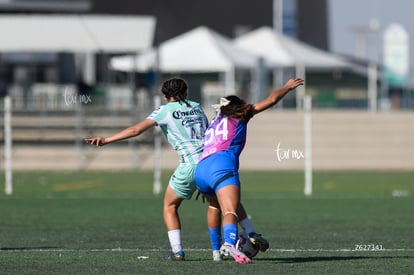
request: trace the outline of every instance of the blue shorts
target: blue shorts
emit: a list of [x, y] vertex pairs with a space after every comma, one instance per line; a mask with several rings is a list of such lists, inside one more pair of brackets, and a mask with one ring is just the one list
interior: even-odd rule
[[225, 186], [232, 185], [240, 186], [240, 183], [238, 171], [238, 159], [233, 154], [226, 151], [223, 151], [216, 154], [214, 154], [204, 159], [199, 162], [196, 168], [195, 175], [195, 180], [197, 187], [200, 191], [203, 194], [210, 197], [215, 196], [218, 190]]

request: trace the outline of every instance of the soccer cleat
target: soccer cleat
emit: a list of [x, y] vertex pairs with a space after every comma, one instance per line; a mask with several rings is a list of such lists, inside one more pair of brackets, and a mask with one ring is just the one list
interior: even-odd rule
[[181, 261], [185, 260], [185, 255], [184, 251], [180, 250], [182, 251], [175, 252], [177, 253], [170, 252], [165, 258], [167, 260], [177, 261]]
[[225, 243], [221, 246], [220, 251], [220, 253], [224, 256], [231, 256], [237, 263], [244, 264], [249, 264], [253, 261], [242, 252], [240, 251], [234, 246], [230, 244], [226, 243]]
[[223, 256], [220, 252], [219, 250], [214, 250], [213, 253], [213, 261], [221, 261], [223, 260]]
[[265, 251], [269, 248], [269, 243], [266, 239], [261, 236], [263, 235], [253, 232], [251, 233], [249, 233], [249, 238], [252, 244], [258, 246], [260, 250], [260, 251], [264, 252]]

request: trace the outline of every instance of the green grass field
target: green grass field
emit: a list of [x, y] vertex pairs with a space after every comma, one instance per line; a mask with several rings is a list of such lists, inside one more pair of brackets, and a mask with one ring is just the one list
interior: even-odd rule
[[[414, 274], [414, 172], [314, 172], [314, 193], [310, 198], [303, 196], [303, 172], [241, 172], [242, 184], [242, 200], [257, 230], [269, 239], [271, 246], [269, 251], [257, 255], [251, 265], [240, 265], [229, 259], [218, 263], [212, 261], [205, 218], [206, 206], [199, 201], [192, 200], [184, 202], [181, 209], [183, 232], [183, 242], [187, 258], [186, 262], [170, 262], [162, 259], [170, 248], [162, 218], [162, 196], [157, 197], [152, 194], [152, 172], [18, 172], [14, 174], [14, 193], [11, 197], [0, 193], [0, 274], [279, 274]], [[168, 181], [170, 171], [164, 171], [163, 185]]]

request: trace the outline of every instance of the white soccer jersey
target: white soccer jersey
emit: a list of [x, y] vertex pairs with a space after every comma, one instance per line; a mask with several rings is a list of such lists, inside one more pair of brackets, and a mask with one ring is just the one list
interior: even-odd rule
[[153, 111], [147, 118], [155, 121], [161, 128], [164, 134], [174, 150], [176, 150], [180, 158], [180, 162], [184, 163], [197, 164], [203, 149], [204, 134], [208, 125], [208, 120], [199, 103], [188, 100], [185, 101], [191, 106], [189, 108], [184, 101], [176, 101], [170, 102]]

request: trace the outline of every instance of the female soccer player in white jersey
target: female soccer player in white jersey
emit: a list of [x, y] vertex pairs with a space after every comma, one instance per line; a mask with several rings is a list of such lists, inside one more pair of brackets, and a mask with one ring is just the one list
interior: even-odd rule
[[274, 105], [286, 94], [300, 85], [303, 85], [303, 80], [299, 78], [295, 78], [287, 81], [283, 87], [273, 92], [264, 100], [254, 104], [247, 104], [241, 99], [236, 96], [228, 96], [220, 100], [217, 116], [212, 121], [205, 134], [204, 149], [195, 173], [196, 184], [201, 193], [209, 200], [210, 204], [216, 207], [219, 206], [223, 214], [223, 221], [224, 243], [220, 250], [222, 254], [232, 256], [237, 263], [251, 263], [251, 259], [243, 253], [235, 248], [235, 246], [238, 236], [238, 230], [237, 226], [238, 220], [238, 209], [240, 205], [240, 183], [238, 171], [239, 167], [239, 157], [245, 145], [247, 133], [247, 124], [252, 117]]
[[173, 78], [164, 82], [161, 88], [166, 104], [155, 110], [144, 120], [109, 137], [105, 138], [99, 137], [89, 138], [85, 140], [87, 143], [100, 146], [137, 136], [154, 126], [159, 125], [171, 146], [176, 150], [181, 161], [171, 177], [165, 193], [163, 211], [164, 221], [167, 229], [171, 247], [171, 253], [167, 258], [173, 260], [184, 260], [185, 255], [182, 249], [181, 240], [181, 226], [178, 211], [179, 206], [184, 199], [190, 199], [196, 189], [194, 181], [194, 171], [202, 151], [203, 139], [208, 123], [206, 116], [199, 103], [191, 101], [187, 99], [187, 85], [184, 80], [177, 78]]
[[[98, 137], [88, 138], [85, 141], [90, 144], [100, 146], [137, 136], [154, 126], [159, 125], [173, 148], [178, 153], [180, 160], [180, 164], [174, 172], [166, 189], [164, 199], [163, 215], [172, 251], [167, 258], [173, 260], [184, 260], [185, 256], [182, 249], [181, 238], [181, 226], [178, 211], [179, 206], [184, 199], [190, 199], [196, 189], [194, 178], [194, 171], [203, 150], [203, 140], [205, 131], [208, 125], [207, 119], [199, 103], [194, 102], [187, 99], [187, 86], [184, 80], [178, 78], [174, 78], [164, 82], [161, 89], [164, 99], [167, 103], [151, 113], [148, 118], [107, 138]], [[220, 232], [215, 232], [211, 238], [213, 250], [213, 259], [220, 260], [221, 258], [218, 250], [221, 245], [221, 236]], [[216, 208], [209, 207], [208, 212], [208, 221], [209, 227], [218, 227], [214, 225], [220, 221], [220, 211]], [[252, 225], [241, 205], [239, 216], [245, 217], [240, 224], [248, 232], [258, 237], [262, 237], [255, 233]]]

